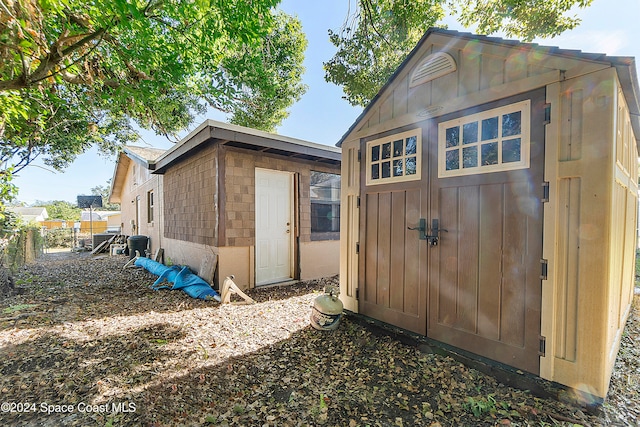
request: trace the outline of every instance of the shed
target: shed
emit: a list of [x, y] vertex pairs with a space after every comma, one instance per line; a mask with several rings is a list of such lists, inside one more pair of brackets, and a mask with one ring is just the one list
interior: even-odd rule
[[605, 397], [633, 295], [638, 191], [638, 142], [640, 132], [638, 84], [634, 58], [588, 53], [434, 28], [425, 35], [338, 143], [342, 148], [341, 298], [347, 309], [417, 333], [444, 344], [563, 385], [597, 400]]
[[[207, 119], [176, 145], [148, 163], [149, 176], [159, 182], [154, 197], [155, 232], [159, 234], [155, 239], [164, 251], [165, 260], [187, 266], [206, 280], [218, 285], [229, 275], [234, 275], [236, 284], [241, 288], [281, 283], [297, 279], [306, 280], [337, 275], [339, 270], [340, 174], [341, 149], [334, 147]], [[126, 200], [122, 200], [122, 213], [126, 228]], [[114, 178], [114, 184], [126, 189], [126, 185]], [[132, 192], [127, 198], [134, 201]]]

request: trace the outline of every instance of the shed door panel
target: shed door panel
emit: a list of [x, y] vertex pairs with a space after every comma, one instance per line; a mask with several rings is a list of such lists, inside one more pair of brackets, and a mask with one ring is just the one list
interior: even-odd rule
[[[439, 244], [429, 249], [429, 322], [427, 335], [434, 339], [535, 374], [539, 373], [539, 347], [541, 296], [542, 220], [542, 190], [544, 151], [544, 111], [542, 103], [534, 97], [531, 106], [531, 166], [525, 169], [443, 178], [438, 178], [434, 155], [430, 167], [430, 219], [439, 218], [441, 228], [449, 230], [440, 234]], [[435, 126], [431, 130], [429, 150], [438, 150]]]
[[537, 195], [531, 192], [531, 186], [517, 183], [498, 183], [483, 185], [465, 185], [438, 189], [434, 208], [438, 209], [442, 227], [449, 231], [443, 234], [437, 247], [432, 248], [431, 295], [429, 337], [536, 374], [539, 369], [538, 345], [540, 300], [541, 223], [538, 218], [540, 209], [534, 209], [531, 215], [524, 214], [514, 200], [514, 187], [518, 189], [517, 197], [534, 199]]
[[[544, 89], [490, 105], [438, 119], [444, 122], [530, 99], [530, 168], [442, 177], [438, 177], [438, 124], [436, 120], [428, 120], [416, 125], [422, 128], [422, 169], [420, 181], [368, 186], [364, 184], [369, 165], [363, 155], [360, 234], [359, 307], [363, 314], [529, 372], [539, 374], [539, 345], [541, 298], [540, 260], [542, 256], [542, 192], [544, 153]], [[417, 226], [422, 217], [428, 227], [435, 218], [447, 232], [441, 232], [438, 244], [432, 247], [427, 240], [420, 240], [418, 231], [406, 229]], [[464, 140], [460, 140], [461, 153], [459, 167], [464, 169], [466, 162]], [[482, 145], [477, 145], [477, 153], [483, 154]], [[502, 156], [514, 153], [505, 151]]]
[[363, 314], [421, 334], [426, 334], [426, 253], [423, 241], [419, 240], [417, 232], [408, 230], [408, 226], [415, 226], [419, 221], [421, 209], [422, 192], [421, 188], [366, 192], [363, 207], [362, 234], [365, 240], [361, 241], [360, 290], [360, 310]]

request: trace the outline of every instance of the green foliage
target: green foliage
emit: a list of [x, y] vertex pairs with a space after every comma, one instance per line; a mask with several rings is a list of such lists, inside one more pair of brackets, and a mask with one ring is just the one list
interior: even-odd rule
[[81, 209], [75, 205], [69, 202], [65, 201], [50, 201], [44, 202], [40, 201], [36, 201], [34, 205], [39, 207], [41, 206], [46, 208], [49, 219], [57, 219], [67, 221], [79, 221], [81, 214]]
[[100, 0], [89, 2], [82, 0], [10, 0], [0, 8], [0, 160], [5, 166], [0, 174], [0, 201], [11, 194], [10, 178], [37, 158], [58, 171], [67, 166], [80, 154], [95, 145], [105, 154], [113, 154], [124, 144], [135, 141], [138, 137], [133, 124], [173, 138], [210, 106], [228, 113], [234, 123], [272, 130], [287, 115], [286, 110], [306, 90], [301, 83], [303, 49], [306, 43], [298, 20], [274, 10], [280, 0], [199, 0], [186, 2], [173, 0]]
[[465, 409], [472, 412], [475, 417], [481, 417], [487, 414], [493, 414], [497, 411], [496, 405], [496, 401], [494, 397], [490, 394], [485, 398], [483, 397], [476, 399], [473, 397], [468, 397], [463, 405]]
[[116, 204], [109, 203], [109, 197], [111, 189], [111, 179], [109, 179], [105, 186], [97, 186], [91, 189], [91, 195], [100, 195], [102, 198], [102, 206], [99, 210], [110, 211], [120, 211], [120, 204], [114, 203]]
[[358, 0], [356, 9], [348, 15], [339, 31], [329, 31], [330, 40], [338, 48], [332, 59], [325, 63], [325, 80], [342, 86], [347, 101], [353, 105], [366, 106], [415, 46], [427, 29], [434, 26], [444, 26], [440, 22], [448, 14], [457, 15], [460, 23], [467, 27], [478, 26], [474, 31], [480, 34], [490, 34], [502, 31], [509, 37], [516, 37], [529, 41], [536, 37], [551, 37], [578, 26], [579, 19], [566, 15], [573, 6], [588, 7], [594, 0], [533, 0], [524, 2], [519, 0], [482, 0], [470, 2], [463, 0]]
[[71, 248], [73, 244], [72, 228], [57, 228], [55, 229], [48, 229], [46, 232], [46, 246], [50, 248]]

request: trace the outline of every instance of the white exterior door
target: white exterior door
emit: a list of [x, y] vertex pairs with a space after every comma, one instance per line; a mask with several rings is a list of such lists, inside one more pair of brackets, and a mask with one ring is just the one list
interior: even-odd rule
[[256, 285], [263, 285], [285, 281], [293, 278], [292, 248], [293, 236], [292, 211], [293, 186], [291, 173], [272, 170], [256, 169], [255, 180], [256, 220], [256, 244], [255, 249], [256, 271]]

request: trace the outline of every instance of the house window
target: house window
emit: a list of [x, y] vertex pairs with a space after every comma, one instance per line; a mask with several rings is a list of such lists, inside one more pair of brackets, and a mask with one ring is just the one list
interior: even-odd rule
[[420, 179], [421, 173], [421, 129], [414, 129], [414, 130], [393, 135], [367, 142], [366, 146], [367, 154], [367, 185], [384, 184], [382, 183], [416, 180]]
[[154, 220], [154, 194], [153, 190], [151, 190], [147, 192], [147, 212], [148, 216], [147, 221], [148, 223], [152, 223]]
[[337, 174], [323, 172], [311, 171], [310, 178], [311, 221], [311, 236], [312, 240], [332, 240], [339, 239], [340, 207], [340, 199], [341, 177]]
[[529, 157], [530, 101], [525, 101], [440, 123], [438, 127], [438, 144], [439, 148], [438, 159], [438, 177], [458, 176], [489, 172], [503, 171], [529, 168]]

